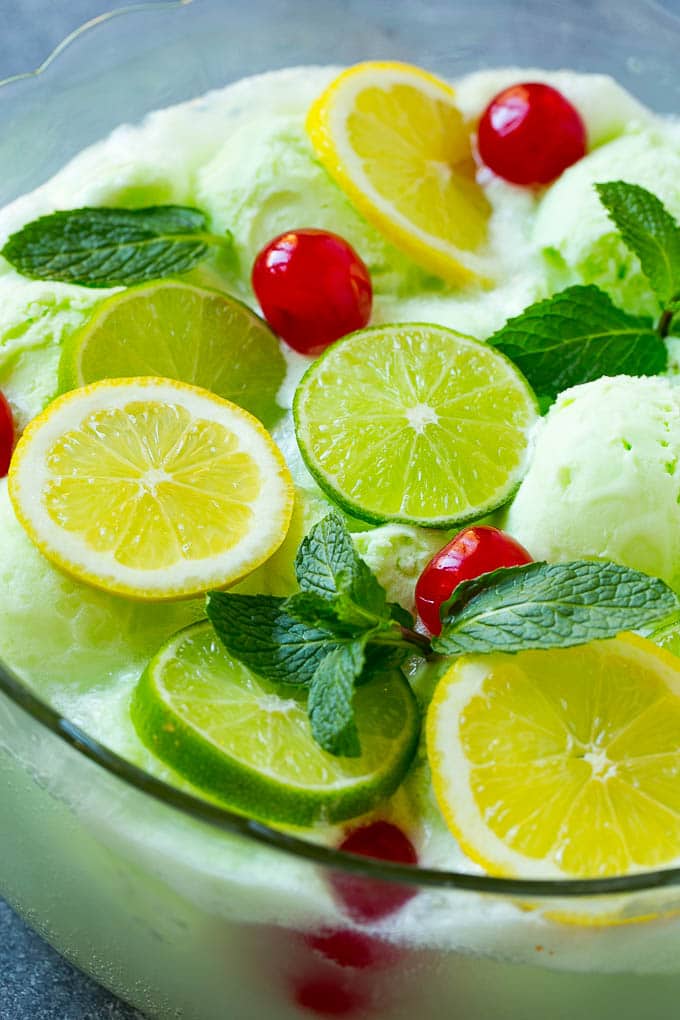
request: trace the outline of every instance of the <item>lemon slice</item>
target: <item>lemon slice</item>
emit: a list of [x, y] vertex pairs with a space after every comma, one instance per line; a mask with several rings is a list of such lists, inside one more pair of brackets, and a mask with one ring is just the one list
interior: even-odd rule
[[604, 877], [655, 868], [679, 862], [680, 847], [680, 660], [639, 636], [622, 635], [615, 639], [573, 648], [462, 658], [442, 677], [430, 707], [427, 724], [428, 751], [436, 797], [450, 829], [468, 856], [492, 874], [528, 878]]
[[454, 93], [449, 85], [415, 66], [393, 62], [365, 62], [352, 67], [336, 78], [308, 111], [307, 131], [320, 161], [364, 216], [420, 265], [454, 283], [473, 277], [487, 277], [492, 271], [484, 250], [490, 206], [476, 179], [470, 143], [470, 132], [454, 102]]
[[205, 390], [175, 381], [149, 377], [99, 382], [60, 397], [28, 426], [15, 451], [9, 477], [9, 494], [19, 521], [42, 553], [67, 572], [99, 588], [133, 598], [154, 600], [185, 597], [233, 583], [271, 556], [284, 539], [292, 512], [292, 482], [281, 453], [258, 421], [242, 409]]

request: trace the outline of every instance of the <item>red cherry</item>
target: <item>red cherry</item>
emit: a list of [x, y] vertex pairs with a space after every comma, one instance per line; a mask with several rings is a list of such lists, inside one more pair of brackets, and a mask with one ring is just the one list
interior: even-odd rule
[[13, 450], [15, 434], [13, 419], [11, 409], [5, 397], [0, 392], [0, 478], [4, 478], [8, 472]]
[[399, 950], [389, 943], [356, 930], [338, 928], [340, 929], [327, 929], [317, 933], [304, 935], [304, 941], [307, 946], [325, 958], [342, 967], [352, 968], [360, 970], [385, 966], [394, 962], [399, 956]]
[[473, 526], [461, 531], [428, 562], [417, 581], [415, 592], [416, 608], [421, 621], [433, 636], [441, 633], [440, 607], [446, 602], [460, 582], [472, 579], [499, 568], [520, 565], [531, 562], [532, 558], [525, 548], [504, 532], [490, 526]]
[[506, 180], [519, 185], [543, 185], [551, 182], [586, 153], [586, 130], [580, 114], [560, 92], [548, 85], [539, 83], [522, 83], [510, 87], [501, 92], [490, 102], [479, 123], [477, 140], [479, 154], [484, 163], [495, 173]]
[[[416, 890], [407, 886], [368, 878], [354, 874], [337, 872], [333, 874], [331, 881], [336, 894], [342, 902], [349, 916], [358, 921], [375, 921], [397, 911], [416, 894]], [[339, 849], [348, 853], [414, 866], [418, 861], [417, 852], [409, 839], [397, 826], [385, 821], [377, 821], [353, 830], [341, 843]]]
[[295, 350], [305, 355], [317, 355], [337, 339], [366, 325], [370, 318], [372, 303], [372, 286], [368, 269], [353, 248], [342, 238], [332, 233], [311, 228], [290, 231], [272, 240], [256, 257], [252, 274], [252, 285], [266, 319], [274, 331]]
[[296, 1004], [302, 1008], [320, 1016], [329, 1017], [350, 1017], [357, 1014], [366, 1004], [364, 998], [355, 988], [349, 987], [334, 976], [317, 975], [300, 979], [295, 982], [293, 992]]

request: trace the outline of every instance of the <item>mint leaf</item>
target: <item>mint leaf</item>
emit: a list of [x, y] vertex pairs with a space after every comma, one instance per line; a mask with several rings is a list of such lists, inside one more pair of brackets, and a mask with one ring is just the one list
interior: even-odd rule
[[333, 596], [341, 590], [345, 590], [351, 585], [352, 575], [358, 557], [348, 531], [339, 515], [335, 513], [330, 513], [312, 527], [299, 546], [295, 562], [295, 570], [299, 585], [303, 591], [315, 592], [323, 596]]
[[359, 639], [336, 648], [321, 661], [311, 681], [308, 698], [308, 710], [313, 736], [317, 743], [330, 754], [347, 757], [358, 757], [361, 753], [360, 741], [354, 720], [353, 700], [356, 681], [363, 669], [365, 660], [363, 639]]
[[388, 608], [391, 619], [398, 623], [400, 625], [410, 629], [414, 627], [415, 623], [413, 615], [402, 607], [399, 603], [389, 603]]
[[348, 595], [342, 594], [326, 597], [310, 591], [303, 591], [286, 599], [283, 609], [293, 618], [308, 625], [326, 627], [341, 638], [370, 630], [393, 630], [390, 618], [377, 616], [373, 613], [358, 606]]
[[210, 245], [225, 241], [208, 233], [206, 216], [200, 211], [189, 207], [166, 205], [138, 209], [86, 208], [58, 212], [32, 221], [8, 239], [1, 253], [22, 275], [35, 279], [54, 280], [91, 287], [125, 286], [188, 271], [206, 256]]
[[286, 613], [284, 607], [285, 599], [266, 595], [251, 596], [214, 591], [208, 594], [207, 613], [218, 636], [230, 654], [255, 673], [271, 681], [303, 685], [310, 684], [319, 663], [338, 646], [338, 639], [332, 632], [319, 626], [310, 626], [295, 619]]
[[643, 272], [649, 281], [662, 307], [666, 307], [672, 300], [680, 295], [680, 227], [656, 196], [641, 186], [621, 181], [595, 184], [598, 195], [626, 245], [638, 257]]
[[503, 568], [459, 585], [442, 610], [443, 626], [441, 635], [432, 641], [432, 648], [440, 654], [453, 655], [499, 651], [512, 653], [531, 648], [567, 647], [614, 636], [627, 629], [636, 629], [665, 617], [679, 608], [680, 600], [663, 581], [611, 562], [576, 561], [556, 564], [537, 562], [518, 567]]
[[387, 615], [385, 591], [355, 549], [350, 535], [340, 515], [331, 512], [312, 528], [299, 547], [295, 563], [296, 576], [301, 589], [329, 597], [339, 594], [348, 594], [356, 604], [379, 616]]
[[365, 650], [365, 664], [363, 670], [357, 680], [357, 684], [363, 684], [377, 677], [401, 668], [405, 661], [417, 654], [420, 650], [404, 641], [402, 645], [367, 643]]
[[286, 613], [299, 622], [314, 627], [326, 627], [340, 629], [346, 635], [352, 633], [353, 628], [343, 623], [339, 616], [335, 602], [336, 597], [328, 598], [311, 591], [302, 591], [285, 599], [283, 606]]
[[[308, 710], [313, 737], [329, 754], [358, 757], [361, 751], [353, 716], [353, 693], [355, 684], [365, 682], [380, 674], [398, 668], [413, 651], [407, 644], [368, 644], [382, 629], [391, 627], [390, 621], [378, 621], [376, 625], [357, 634], [356, 628], [339, 622], [331, 601], [308, 591], [288, 599], [262, 595], [252, 596], [211, 591], [208, 596], [207, 613], [218, 636], [231, 655], [257, 674], [273, 682], [309, 686]], [[300, 618], [293, 616], [289, 609], [295, 611]]]
[[553, 399], [564, 389], [608, 375], [653, 375], [663, 371], [667, 364], [667, 348], [650, 320], [632, 316], [617, 308], [603, 291], [592, 285], [585, 286], [577, 285], [568, 288], [548, 299], [538, 302], [507, 322], [502, 328], [490, 337], [488, 342], [508, 356], [521, 370], [539, 398]]

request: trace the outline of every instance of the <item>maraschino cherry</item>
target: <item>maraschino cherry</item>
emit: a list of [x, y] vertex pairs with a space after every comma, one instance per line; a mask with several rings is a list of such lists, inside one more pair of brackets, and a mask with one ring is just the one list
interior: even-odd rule
[[[349, 916], [360, 922], [376, 921], [398, 910], [415, 895], [415, 890], [409, 886], [372, 879], [346, 872], [333, 874], [331, 881], [334, 889]], [[414, 865], [418, 863], [418, 855], [411, 841], [400, 828], [390, 822], [379, 820], [357, 828], [350, 832], [341, 843], [339, 849], [345, 852], [396, 863]]]
[[441, 634], [440, 611], [442, 604], [448, 600], [458, 584], [499, 568], [522, 565], [531, 562], [532, 558], [525, 548], [507, 534], [495, 528], [481, 525], [463, 529], [427, 563], [416, 584], [415, 599], [418, 616], [431, 635]]
[[336, 975], [322, 975], [305, 977], [294, 983], [293, 993], [296, 1004], [304, 1010], [322, 1017], [350, 1018], [359, 1015], [367, 1004], [364, 995], [354, 987], [354, 983], [349, 980], [339, 980]]
[[477, 145], [480, 158], [495, 174], [514, 184], [529, 186], [537, 186], [549, 184], [586, 153], [586, 130], [581, 116], [572, 104], [555, 88], [541, 83], [519, 83], [504, 90], [494, 97], [481, 117], [478, 128]]
[[357, 970], [365, 970], [388, 965], [399, 958], [399, 950], [393, 945], [376, 937], [352, 928], [330, 928], [304, 936], [305, 945], [326, 959], [345, 968], [353, 968]]
[[252, 272], [252, 285], [265, 317], [272, 329], [292, 348], [305, 355], [316, 355], [340, 337], [366, 326], [370, 318], [372, 303], [372, 285], [368, 269], [351, 245], [341, 237], [330, 232], [309, 228], [288, 231], [273, 240], [257, 255]]
[[12, 413], [9, 405], [4, 395], [0, 392], [0, 478], [4, 478], [8, 472], [14, 445], [15, 433]]

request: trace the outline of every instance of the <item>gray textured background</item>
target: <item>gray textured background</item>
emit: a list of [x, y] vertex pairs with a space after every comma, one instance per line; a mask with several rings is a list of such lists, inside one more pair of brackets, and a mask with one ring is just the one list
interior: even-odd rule
[[[138, 1020], [140, 1015], [122, 1004], [66, 963], [43, 942], [0, 900], [0, 1019], [5, 1020]], [[37, 67], [67, 34], [85, 21], [116, 6], [115, 0], [0, 0], [0, 79]]]

